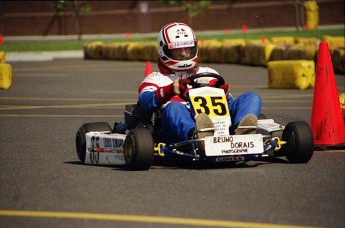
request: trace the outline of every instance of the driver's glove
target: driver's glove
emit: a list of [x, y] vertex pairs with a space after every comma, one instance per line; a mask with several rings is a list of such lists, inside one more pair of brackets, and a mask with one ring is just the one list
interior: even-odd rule
[[[230, 85], [226, 82], [224, 84], [219, 86], [218, 88], [223, 89], [225, 93], [226, 96], [228, 96], [229, 92]], [[210, 79], [208, 86], [210, 87], [214, 87], [215, 85], [218, 81], [218, 79], [212, 79], [211, 81]]]
[[178, 79], [180, 80], [176, 80], [172, 83], [166, 86], [158, 88], [156, 92], [156, 95], [158, 103], [161, 105], [165, 103], [170, 100], [173, 96], [177, 95], [184, 94], [187, 89], [187, 85], [191, 83], [190, 79]]

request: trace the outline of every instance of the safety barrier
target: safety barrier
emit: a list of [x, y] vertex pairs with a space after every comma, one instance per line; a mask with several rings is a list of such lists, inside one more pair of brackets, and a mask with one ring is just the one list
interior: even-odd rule
[[6, 90], [10, 88], [12, 84], [12, 68], [10, 64], [6, 63], [5, 57], [5, 53], [6, 52], [2, 51], [0, 53], [0, 89], [4, 89]]
[[[316, 38], [310, 38], [278, 37], [274, 37], [270, 39], [253, 40], [237, 39], [215, 40], [200, 40], [198, 44], [198, 58], [199, 62], [210, 63], [230, 63], [260, 66], [266, 66], [269, 61], [289, 60], [307, 60], [317, 62], [317, 57], [318, 45], [320, 41]], [[85, 59], [108, 59], [119, 60], [142, 61], [157, 61], [158, 57], [157, 51], [156, 42], [119, 42], [107, 43], [96, 41], [84, 45], [84, 55]], [[332, 57], [332, 61], [335, 73], [345, 74], [344, 37], [323, 36], [321, 41], [328, 42]]]
[[267, 66], [269, 74], [269, 88], [276, 88], [297, 89], [305, 89], [314, 87], [315, 83], [315, 65], [314, 61], [302, 60], [284, 60], [280, 61], [274, 61], [268, 62]]

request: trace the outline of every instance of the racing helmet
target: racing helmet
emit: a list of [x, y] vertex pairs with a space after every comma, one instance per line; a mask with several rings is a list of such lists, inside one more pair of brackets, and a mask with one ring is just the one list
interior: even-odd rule
[[[192, 69], [197, 66], [197, 40], [194, 31], [187, 24], [175, 22], [176, 23], [171, 23], [164, 26], [159, 33], [158, 38], [158, 52], [159, 58], [163, 65], [168, 68], [174, 71], [187, 71]], [[178, 59], [174, 53], [175, 49], [187, 49], [188, 55], [184, 57], [179, 56]]]

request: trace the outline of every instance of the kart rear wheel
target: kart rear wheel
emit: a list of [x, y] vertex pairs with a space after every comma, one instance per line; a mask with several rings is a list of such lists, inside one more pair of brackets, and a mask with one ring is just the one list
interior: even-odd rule
[[93, 123], [87, 123], [82, 125], [79, 129], [76, 134], [76, 141], [75, 139], [76, 145], [76, 149], [77, 155], [80, 161], [85, 162], [86, 150], [86, 138], [85, 134], [92, 131], [112, 131], [112, 129], [108, 123], [106, 122], [97, 122]]
[[311, 158], [313, 154], [314, 150], [314, 141], [312, 132], [308, 124], [302, 121], [296, 122], [291, 122], [287, 124], [283, 132], [283, 137], [282, 135], [283, 141], [287, 141], [287, 144], [283, 145], [283, 149], [285, 153], [285, 155], [289, 162], [294, 163], [307, 163]]
[[153, 163], [154, 155], [154, 144], [152, 136], [149, 130], [145, 128], [135, 128], [129, 132], [125, 140], [124, 147], [124, 155], [126, 163], [128, 168], [132, 170], [148, 170]]

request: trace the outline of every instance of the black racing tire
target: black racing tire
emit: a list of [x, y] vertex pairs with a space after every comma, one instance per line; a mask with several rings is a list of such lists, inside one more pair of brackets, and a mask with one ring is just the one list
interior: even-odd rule
[[84, 163], [85, 162], [86, 148], [86, 133], [93, 131], [112, 131], [112, 129], [108, 123], [106, 122], [96, 122], [92, 123], [86, 123], [81, 126], [78, 130], [76, 134], [76, 140], [75, 138], [76, 146], [76, 152], [79, 160], [83, 162]]
[[312, 132], [309, 126], [306, 122], [302, 121], [295, 122], [289, 122], [284, 129], [282, 139], [287, 142], [283, 147], [285, 155], [289, 162], [294, 163], [307, 163], [311, 158], [313, 154], [314, 150], [314, 140]]
[[124, 147], [124, 152], [126, 164], [128, 169], [133, 170], [148, 170], [151, 166], [153, 162], [154, 158], [154, 143], [152, 135], [148, 129], [139, 127], [134, 129], [129, 132], [125, 140]]

